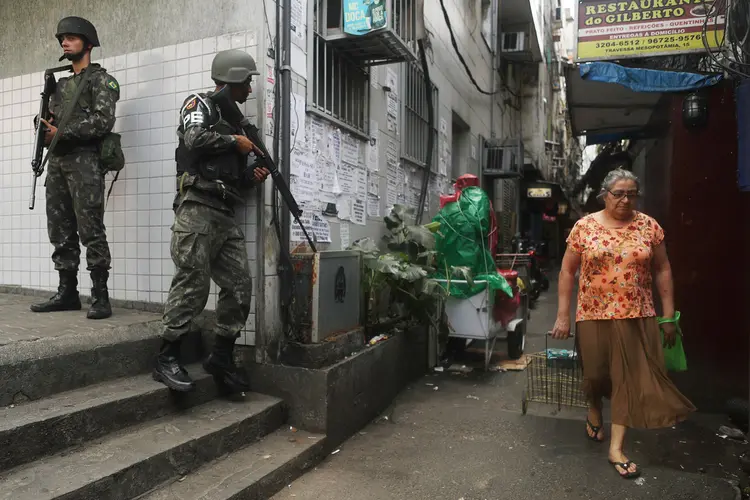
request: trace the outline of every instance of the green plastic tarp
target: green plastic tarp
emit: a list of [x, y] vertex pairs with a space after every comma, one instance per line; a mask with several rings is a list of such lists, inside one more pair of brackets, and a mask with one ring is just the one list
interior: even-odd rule
[[497, 272], [493, 256], [488, 245], [488, 239], [490, 228], [490, 200], [481, 188], [471, 186], [463, 189], [457, 202], [447, 203], [432, 220], [440, 223], [440, 228], [436, 234], [437, 268], [434, 278], [447, 280], [449, 284], [448, 291], [454, 297], [467, 298], [482, 292], [487, 286], [483, 283], [476, 283], [471, 286], [467, 283], [456, 283], [450, 272], [450, 267], [466, 267], [470, 269], [474, 280], [487, 282], [491, 291], [501, 290], [512, 298], [513, 291], [503, 276]]

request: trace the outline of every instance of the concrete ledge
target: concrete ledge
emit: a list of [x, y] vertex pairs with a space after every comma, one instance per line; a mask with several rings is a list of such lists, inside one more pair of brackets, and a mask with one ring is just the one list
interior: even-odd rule
[[332, 339], [318, 344], [306, 344], [294, 342], [290, 342], [285, 345], [281, 355], [280, 363], [289, 366], [295, 366], [314, 369], [327, 367], [363, 349], [365, 345], [364, 333], [363, 329], [358, 329], [339, 335]]
[[[164, 304], [162, 303], [143, 301], [133, 301], [111, 298], [109, 299], [113, 308], [129, 309], [160, 314], [164, 312]], [[55, 291], [29, 288], [15, 285], [0, 285], [0, 293], [4, 293], [34, 297], [48, 298], [54, 295]], [[91, 296], [81, 293], [79, 293], [82, 303], [91, 304]]]
[[314, 369], [271, 364], [250, 364], [252, 391], [273, 395], [282, 399], [289, 405], [289, 423], [304, 430], [326, 435], [329, 448], [335, 447], [359, 430], [388, 407], [399, 392], [409, 383], [425, 373], [427, 356], [427, 334], [425, 328], [419, 326], [405, 331], [358, 353], [325, 369]]

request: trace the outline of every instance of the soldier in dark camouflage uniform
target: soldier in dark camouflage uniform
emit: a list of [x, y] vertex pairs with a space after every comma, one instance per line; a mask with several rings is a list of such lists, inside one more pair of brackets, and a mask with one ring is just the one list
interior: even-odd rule
[[[80, 261], [80, 241], [86, 248], [87, 268], [90, 272], [93, 286], [91, 292], [93, 301], [86, 317], [93, 319], [101, 319], [112, 316], [107, 287], [111, 258], [103, 222], [104, 208], [104, 174], [100, 168], [99, 147], [101, 140], [114, 127], [116, 103], [121, 95], [118, 82], [97, 64], [90, 63], [91, 49], [100, 45], [94, 26], [84, 18], [68, 17], [59, 22], [56, 36], [64, 52], [63, 58], [71, 60], [74, 75], [59, 79], [56, 90], [50, 101], [51, 121], [41, 120], [47, 127], [45, 142], [49, 146], [55, 134], [59, 134], [58, 141], [50, 155], [46, 184], [46, 206], [49, 239], [54, 247], [52, 258], [60, 277], [58, 293], [46, 302], [30, 306], [32, 311], [45, 312], [82, 309], [77, 287], [77, 274]], [[62, 131], [55, 126], [61, 121], [86, 73], [90, 73], [88, 82]]]
[[[176, 153], [178, 181], [179, 186], [174, 205], [175, 213], [170, 250], [175, 267], [175, 273], [169, 293], [163, 318], [163, 344], [153, 373], [154, 379], [177, 391], [193, 390], [194, 383], [180, 361], [180, 339], [191, 330], [192, 321], [205, 309], [212, 279], [220, 288], [216, 312], [216, 343], [213, 351], [203, 365], [215, 378], [220, 385], [234, 391], [248, 390], [247, 381], [233, 363], [233, 346], [249, 316], [252, 293], [252, 285], [244, 234], [234, 218], [234, 205], [244, 205], [243, 191], [264, 181], [269, 173], [266, 169], [248, 167], [248, 155], [255, 147], [239, 127], [224, 120], [209, 94], [191, 94], [180, 109], [179, 144]], [[212, 77], [219, 90], [229, 91], [234, 102], [245, 102], [249, 95], [252, 77], [259, 74], [254, 59], [238, 49], [218, 53], [212, 64]]]

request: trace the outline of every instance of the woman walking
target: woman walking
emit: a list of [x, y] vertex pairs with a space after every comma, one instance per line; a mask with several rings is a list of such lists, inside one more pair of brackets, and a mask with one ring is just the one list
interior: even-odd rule
[[[663, 241], [665, 233], [654, 219], [634, 209], [634, 203], [639, 195], [639, 180], [629, 171], [617, 169], [606, 175], [599, 197], [605, 202], [604, 210], [588, 215], [577, 222], [569, 235], [559, 280], [558, 316], [553, 331], [553, 338], [564, 339], [570, 336], [570, 305], [576, 271], [580, 269], [579, 290], [576, 317], [577, 344], [583, 368], [583, 388], [589, 402], [586, 430], [588, 438], [598, 442], [604, 441], [602, 414], [602, 397], [611, 399], [612, 425], [608, 460], [623, 478], [632, 478], [640, 476], [640, 469], [623, 454], [623, 442], [627, 428], [665, 428], [683, 420], [696, 408], [677, 389], [666, 375], [661, 336], [652, 296], [652, 281], [656, 282], [664, 317], [673, 317], [675, 313], [671, 269]], [[676, 339], [675, 323], [666, 323], [662, 326], [665, 346], [673, 346]]]

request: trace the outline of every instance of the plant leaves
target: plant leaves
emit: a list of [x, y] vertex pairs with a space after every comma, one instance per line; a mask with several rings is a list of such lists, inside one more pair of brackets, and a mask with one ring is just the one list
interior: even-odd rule
[[367, 254], [375, 254], [381, 252], [376, 242], [369, 237], [365, 237], [354, 241], [350, 245], [348, 249], [360, 251]]
[[448, 296], [448, 291], [442, 284], [437, 281], [433, 279], [425, 279], [422, 283], [421, 293], [423, 294], [432, 296], [436, 298]]
[[467, 281], [469, 286], [473, 286], [473, 273], [469, 267], [461, 266], [450, 267], [450, 272], [452, 277], [458, 279]]
[[430, 231], [422, 226], [406, 226], [406, 237], [410, 240], [415, 242], [425, 249], [427, 250], [431, 250], [435, 248], [435, 235]]
[[413, 282], [425, 277], [427, 277], [427, 272], [420, 266], [409, 264], [403, 266], [399, 276], [406, 281]]

